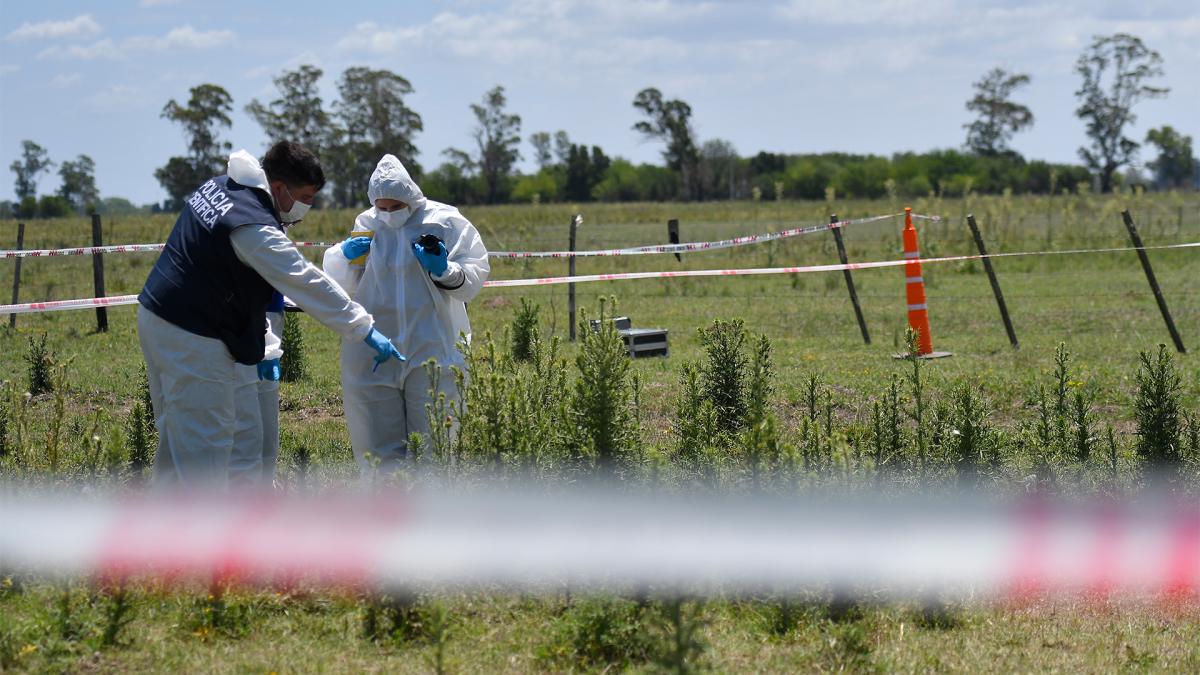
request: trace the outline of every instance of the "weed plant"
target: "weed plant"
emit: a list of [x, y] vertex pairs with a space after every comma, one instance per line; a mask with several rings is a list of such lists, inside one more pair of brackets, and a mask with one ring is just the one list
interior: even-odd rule
[[1182, 386], [1181, 378], [1165, 345], [1160, 344], [1156, 355], [1146, 350], [1139, 354], [1141, 364], [1136, 376], [1137, 389], [1134, 406], [1137, 435], [1136, 451], [1143, 464], [1146, 478], [1154, 483], [1174, 484], [1180, 476], [1182, 462], [1180, 397]]
[[31, 335], [28, 339], [28, 348], [25, 355], [27, 374], [28, 392], [35, 397], [53, 391], [53, 370], [55, 363], [55, 354], [46, 346], [47, 334], [42, 332], [36, 340]]
[[512, 323], [511, 334], [510, 351], [512, 358], [515, 362], [528, 362], [533, 359], [535, 345], [538, 340], [539, 318], [539, 306], [522, 297], [519, 306]]
[[285, 382], [296, 382], [305, 378], [308, 372], [307, 351], [302, 327], [298, 318], [294, 313], [285, 312], [283, 331], [281, 342], [282, 356], [280, 360], [280, 368], [281, 380]]

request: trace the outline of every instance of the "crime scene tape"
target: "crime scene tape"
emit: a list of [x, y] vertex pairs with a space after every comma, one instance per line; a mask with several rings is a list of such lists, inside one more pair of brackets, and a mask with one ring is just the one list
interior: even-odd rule
[[[793, 228], [777, 232], [751, 235], [716, 241], [685, 243], [584, 251], [494, 252], [489, 251], [489, 258], [549, 258], [592, 257], [680, 253], [721, 249], [759, 243], [794, 237], [852, 225], [869, 223], [902, 216], [904, 214], [888, 214], [825, 224]], [[941, 219], [937, 216], [928, 216], [932, 219]]]
[[371, 495], [330, 494], [306, 497], [163, 495], [110, 497], [6, 492], [0, 496], [0, 572], [107, 579], [143, 578], [261, 584], [305, 582], [375, 588], [460, 588], [499, 584], [509, 589], [556, 590], [567, 584], [578, 590], [656, 588], [725, 591], [842, 589], [894, 597], [1006, 598], [1016, 595], [1122, 594], [1200, 601], [1200, 504], [1144, 495], [1131, 502], [1064, 502], [1037, 495], [1015, 499], [803, 495], [794, 497], [665, 496], [594, 489], [547, 494], [529, 491], [434, 493], [425, 490]]
[[[895, 260], [840, 264], [763, 268], [691, 270], [618, 273], [486, 281], [482, 286], [490, 288], [536, 286], [638, 279], [789, 274], [871, 269], [902, 266], [914, 260]], [[137, 295], [118, 296], [0, 305], [0, 314], [21, 314], [137, 304]], [[1112, 248], [996, 253], [985, 256], [979, 254], [916, 259], [922, 264], [978, 260], [984, 258], [1088, 254], [1136, 251], [1138, 247], [1117, 247]], [[1140, 247], [1145, 250], [1179, 249], [1200, 247], [1200, 242], [1183, 243]]]
[[[489, 252], [489, 257], [505, 258], [571, 257], [635, 255], [711, 250], [751, 244], [798, 236], [856, 224], [863, 224], [898, 217], [904, 214], [890, 214], [825, 224], [794, 228], [778, 232], [744, 236], [726, 240], [588, 251], [528, 252]], [[0, 259], [35, 257], [56, 257], [79, 256], [108, 253], [154, 252], [163, 250], [165, 243], [150, 244], [133, 244], [53, 249], [22, 249], [0, 250]], [[329, 248], [334, 243], [297, 241], [293, 244], [300, 248]], [[914, 214], [914, 218], [940, 220], [941, 216], [927, 216]]]
[[[152, 244], [132, 244], [56, 249], [22, 249], [0, 250], [0, 259], [35, 257], [56, 257], [79, 256], [108, 253], [158, 252], [164, 248], [165, 244], [160, 243]], [[298, 247], [328, 247], [332, 245], [320, 242], [306, 242], [298, 241], [293, 243]]]

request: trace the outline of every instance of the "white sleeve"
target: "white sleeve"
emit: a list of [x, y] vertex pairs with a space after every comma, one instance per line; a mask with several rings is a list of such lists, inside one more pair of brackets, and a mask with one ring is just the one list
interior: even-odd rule
[[348, 260], [342, 252], [340, 241], [327, 249], [324, 254], [322, 266], [325, 273], [344, 289], [347, 294], [353, 297], [364, 272], [365, 267], [351, 267]]
[[481, 290], [490, 273], [490, 267], [487, 251], [478, 232], [471, 223], [461, 216], [455, 216], [452, 220], [459, 235], [448, 252], [447, 270], [443, 275], [433, 278], [435, 285], [456, 300], [466, 303], [471, 301]]
[[253, 269], [278, 291], [286, 295], [323, 325], [345, 337], [362, 339], [369, 333], [373, 323], [371, 315], [350, 298], [334, 280], [306, 260], [282, 231], [270, 225], [247, 225], [235, 229], [230, 236], [235, 253], [242, 262]]
[[285, 317], [283, 312], [266, 312], [267, 323], [265, 355], [264, 360], [278, 359], [282, 357], [283, 353], [282, 346], [282, 336]]

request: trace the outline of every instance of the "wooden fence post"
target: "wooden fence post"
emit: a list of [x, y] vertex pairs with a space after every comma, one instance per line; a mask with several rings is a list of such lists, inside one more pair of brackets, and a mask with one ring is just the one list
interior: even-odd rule
[[[95, 297], [100, 298], [106, 297], [105, 292], [103, 254], [96, 252], [93, 256], [93, 265]], [[100, 214], [92, 213], [92, 246], [97, 247], [103, 246], [102, 227]], [[107, 308], [98, 306], [96, 310], [97, 318], [97, 332], [104, 332], [108, 331]]]
[[[19, 300], [19, 293], [21, 269], [23, 257], [15, 257], [15, 264], [12, 297], [11, 304], [17, 304]], [[18, 226], [16, 250], [23, 250], [23, 244], [25, 228], [25, 224], [21, 221]], [[9, 324], [10, 328], [15, 328], [18, 315], [14, 313], [10, 315]]]
[[968, 214], [967, 221], [975, 241], [996, 300], [1010, 343], [1014, 349], [1019, 348], [1018, 341], [996, 276], [979, 229], [973, 214]]
[[[569, 328], [569, 340], [573, 343], [576, 339], [576, 306], [575, 283], [568, 283], [568, 311], [570, 319]], [[576, 240], [577, 230], [582, 218], [580, 214], [574, 214], [571, 219], [569, 227], [569, 252], [574, 253], [576, 249]], [[568, 276], [576, 276], [576, 258], [571, 254], [568, 258]]]
[[[669, 219], [667, 224], [668, 230], [668, 235], [669, 243], [674, 244], [680, 244], [680, 236], [679, 223], [678, 219]], [[676, 252], [675, 255], [677, 261], [681, 261], [680, 253]]]
[[[860, 330], [865, 344], [870, 345], [871, 343], [867, 325], [861, 309], [851, 271], [847, 268], [843, 271], [849, 294]], [[848, 258], [844, 244], [842, 232], [840, 227], [831, 228], [835, 241], [841, 265], [848, 265]], [[831, 214], [830, 219], [831, 224], [838, 223], [838, 218], [836, 214]]]
[[1175, 325], [1146, 253], [1141, 239], [1137, 231], [1129, 210], [1125, 209], [1122, 213], [1123, 220], [1138, 254], [1140, 261], [1148, 280], [1159, 308], [1176, 348], [1179, 353], [1187, 353], [1181, 337]]

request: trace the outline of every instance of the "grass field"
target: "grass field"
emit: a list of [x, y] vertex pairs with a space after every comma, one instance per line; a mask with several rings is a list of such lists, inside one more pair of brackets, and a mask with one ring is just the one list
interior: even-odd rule
[[[1053, 600], [1022, 607], [957, 606], [932, 619], [916, 607], [866, 604], [850, 617], [832, 617], [822, 602], [808, 602], [780, 629], [778, 600], [718, 598], [684, 604], [680, 620], [669, 600], [633, 609], [620, 603], [494, 593], [450, 594], [418, 603], [421, 633], [364, 640], [362, 623], [375, 604], [333, 594], [236, 590], [220, 599], [220, 622], [202, 588], [191, 593], [138, 587], [132, 591], [132, 619], [115, 646], [98, 646], [111, 596], [88, 587], [27, 580], [23, 588], [0, 589], [0, 667], [24, 670], [334, 671], [476, 672], [671, 667], [658, 650], [689, 620], [704, 643], [686, 661], [724, 671], [765, 670], [1033, 671], [1200, 670], [1200, 612], [1150, 603], [1095, 605]], [[924, 268], [935, 347], [955, 356], [923, 365], [931, 432], [953, 423], [957, 391], [974, 391], [999, 454], [987, 477], [995, 487], [1014, 489], [1047, 464], [1064, 474], [1108, 469], [1071, 462], [1066, 441], [1056, 453], [1036, 444], [1040, 389], [1086, 393], [1096, 436], [1111, 425], [1118, 486], [1129, 490], [1139, 482], [1135, 405], [1139, 354], [1171, 342], [1134, 252], [1000, 258], [995, 264], [1022, 347], [1010, 348], [979, 262], [931, 264]], [[904, 273], [892, 268], [854, 273], [873, 343], [862, 342], [840, 273], [604, 282], [578, 285], [578, 305], [593, 312], [611, 294], [636, 326], [669, 329], [671, 357], [633, 362], [639, 381], [638, 460], [680, 463], [677, 430], [682, 365], [706, 357], [698, 330], [718, 319], [742, 319], [747, 330], [771, 341], [774, 394], [769, 400], [783, 446], [833, 449], [806, 435], [816, 420], [814, 390], [837, 433], [864, 476], [878, 467], [862, 461], [874, 409], [897, 374], [904, 409], [912, 404], [908, 381], [912, 366], [891, 356], [904, 348]], [[57, 421], [63, 425], [59, 471], [51, 476], [43, 456], [19, 469], [10, 456], [2, 466], [9, 479], [81, 485], [95, 469], [88, 440], [94, 434], [119, 447], [141, 379], [133, 307], [109, 309], [110, 332], [96, 334], [93, 310], [19, 316], [17, 330], [0, 332], [0, 376], [24, 392], [30, 339], [45, 333], [56, 362], [67, 363], [65, 395], [42, 394], [29, 401], [26, 424], [38, 447]], [[1129, 246], [1119, 212], [1130, 209], [1147, 246], [1200, 241], [1200, 195], [931, 198], [913, 203], [914, 212], [944, 216], [940, 222], [918, 221], [924, 257], [974, 253], [964, 215], [975, 213], [991, 252], [1070, 250]], [[487, 207], [464, 210], [492, 250], [562, 250], [571, 213], [584, 213], [577, 249], [665, 243], [667, 218], [679, 218], [684, 242], [717, 239], [827, 221], [832, 211], [842, 219], [902, 212], [903, 204], [881, 201]], [[301, 468], [326, 484], [356, 475], [341, 414], [336, 336], [302, 316], [309, 377], [282, 385], [281, 485], [294, 491]], [[821, 233], [774, 243], [686, 255], [579, 259], [578, 273], [760, 267], [838, 262], [831, 234]], [[565, 286], [485, 290], [469, 309], [478, 344], [507, 330], [523, 297], [539, 305], [540, 331], [565, 338], [568, 320]], [[1200, 262], [1196, 248], [1149, 252], [1184, 343], [1200, 349]], [[81, 257], [24, 260], [20, 301], [91, 297], [91, 260]], [[852, 262], [899, 258], [901, 217], [844, 230]], [[26, 248], [87, 246], [91, 231], [83, 219], [29, 223]], [[105, 243], [163, 242], [174, 217], [113, 218], [105, 222]], [[155, 254], [106, 255], [107, 294], [137, 293]], [[295, 239], [332, 242], [347, 235], [353, 212], [317, 212], [291, 233]], [[1200, 364], [1192, 354], [1172, 356], [1181, 383], [1178, 399], [1184, 418], [1200, 410]], [[492, 261], [493, 280], [565, 274], [566, 261]], [[904, 419], [902, 471], [911, 471], [914, 422]], [[1055, 380], [1055, 351], [1062, 342], [1070, 354], [1066, 379]], [[588, 661], [586, 646], [607, 640], [626, 645]], [[956, 464], [939, 454], [933, 480], [952, 479]], [[728, 483], [740, 481], [741, 458], [732, 458]], [[0, 261], [0, 278], [11, 278], [13, 261]], [[566, 344], [562, 356], [573, 364], [579, 348]], [[1184, 475], [1195, 481], [1195, 446]], [[9, 237], [16, 224], [0, 222], [0, 236]], [[431, 623], [447, 629], [430, 637]]]

